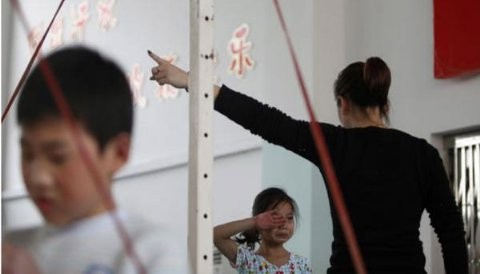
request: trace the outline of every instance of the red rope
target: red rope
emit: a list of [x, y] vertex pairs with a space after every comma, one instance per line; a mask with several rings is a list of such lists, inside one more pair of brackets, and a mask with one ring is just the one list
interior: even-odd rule
[[[64, 96], [59, 83], [46, 59], [41, 59], [39, 66], [60, 112], [61, 116], [65, 119], [69, 127], [80, 154], [90, 173], [94, 180], [98, 192], [104, 204], [107, 209], [116, 229], [119, 234], [127, 254], [131, 259], [136, 268], [138, 273], [146, 274], [147, 272], [140, 259], [134, 249], [132, 242], [124, 225], [119, 218], [113, 211], [116, 207], [115, 203], [110, 192], [104, 183], [104, 181], [101, 175], [97, 169], [80, 136], [80, 129], [73, 116], [66, 100]], [[16, 0], [11, 0], [13, 6], [18, 13], [25, 29], [28, 33], [29, 25], [20, 6]], [[42, 57], [38, 47], [34, 56]], [[62, 5], [65, 0], [61, 0]]]
[[62, 92], [59, 84], [49, 64], [46, 59], [42, 59], [39, 65], [49, 88], [60, 111], [62, 117], [66, 120], [68, 124], [75, 142], [79, 150], [80, 154], [90, 173], [94, 178], [95, 186], [114, 223], [116, 229], [120, 236], [127, 254], [131, 258], [139, 273], [146, 274], [146, 270], [142, 264], [140, 259], [133, 248], [132, 242], [124, 225], [116, 214], [112, 213], [116, 206], [111, 194], [105, 184], [103, 179], [95, 165], [83, 142], [80, 137], [80, 129], [73, 116], [66, 100]]
[[313, 110], [311, 102], [309, 98], [303, 77], [290, 37], [278, 0], [274, 0], [275, 7], [284, 33], [286, 37], [290, 54], [293, 62], [296, 74], [310, 119], [310, 129], [324, 170], [328, 188], [329, 188], [335, 208], [343, 230], [356, 272], [360, 274], [365, 274], [367, 273], [350, 218], [334, 169], [322, 130], [318, 123]]
[[[23, 85], [32, 67], [35, 60], [38, 55], [43, 44], [59, 12], [63, 5], [65, 0], [61, 0], [61, 1], [45, 32], [42, 37], [35, 49], [28, 63], [26, 68], [23, 73], [14, 91], [9, 99], [5, 109], [2, 115], [1, 122], [3, 122], [9, 112], [11, 107]], [[23, 24], [29, 26], [25, 21], [25, 16], [20, 8], [17, 0], [12, 0], [11, 3], [13, 7], [19, 14]], [[28, 28], [27, 31], [28, 34]]]

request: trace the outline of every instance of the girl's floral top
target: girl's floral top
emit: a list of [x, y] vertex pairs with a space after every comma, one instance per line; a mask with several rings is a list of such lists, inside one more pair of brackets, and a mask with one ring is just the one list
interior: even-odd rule
[[239, 245], [237, 250], [237, 254], [235, 267], [239, 274], [286, 274], [312, 274], [312, 269], [310, 263], [307, 258], [294, 254], [290, 253], [290, 257], [289, 261], [285, 264], [279, 267], [269, 262], [263, 257], [255, 253], [255, 251], [249, 248], [245, 245]]

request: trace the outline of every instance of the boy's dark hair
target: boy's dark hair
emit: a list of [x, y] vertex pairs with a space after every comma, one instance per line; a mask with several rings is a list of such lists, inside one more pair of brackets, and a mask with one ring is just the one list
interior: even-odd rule
[[[297, 221], [299, 217], [299, 213], [298, 206], [294, 199], [287, 194], [283, 189], [275, 187], [271, 187], [265, 189], [258, 194], [255, 199], [252, 209], [252, 216], [255, 216], [259, 214], [267, 211], [272, 210], [280, 204], [287, 203], [291, 205], [293, 212], [295, 221]], [[255, 243], [260, 241], [259, 233], [256, 229], [252, 229], [241, 233], [237, 238], [236, 236], [236, 241], [241, 244], [247, 244], [248, 248], [255, 249]]]
[[[131, 89], [124, 73], [116, 63], [102, 56], [97, 52], [85, 47], [77, 46], [62, 49], [44, 57], [56, 79], [73, 115], [97, 141], [101, 151], [110, 140], [121, 133], [132, 133], [133, 109]], [[60, 117], [61, 115], [39, 65], [37, 65], [27, 80], [19, 98], [17, 116], [18, 123], [22, 126], [32, 124], [49, 117]]]

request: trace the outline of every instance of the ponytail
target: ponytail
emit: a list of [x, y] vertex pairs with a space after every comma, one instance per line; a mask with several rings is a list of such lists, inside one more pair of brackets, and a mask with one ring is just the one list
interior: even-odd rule
[[360, 107], [379, 106], [382, 116], [388, 120], [388, 110], [389, 104], [388, 97], [388, 93], [391, 81], [390, 71], [386, 63], [380, 57], [369, 57], [366, 62], [358, 62], [352, 63], [340, 72], [334, 85], [335, 98], [344, 97], [349, 99], [356, 105]]
[[373, 102], [377, 105], [381, 107], [387, 105], [388, 101], [388, 91], [390, 86], [391, 80], [390, 70], [386, 64], [381, 58], [377, 57], [369, 57], [364, 65], [363, 74], [363, 78], [368, 91]]

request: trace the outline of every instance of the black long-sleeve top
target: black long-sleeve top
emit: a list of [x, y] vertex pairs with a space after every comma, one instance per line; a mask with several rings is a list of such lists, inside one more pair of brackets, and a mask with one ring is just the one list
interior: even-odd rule
[[[368, 273], [409, 274], [425, 273], [425, 258], [419, 235], [420, 220], [424, 209], [428, 212], [434, 229], [441, 244], [446, 274], [466, 274], [468, 270], [467, 254], [462, 217], [453, 197], [442, 161], [436, 149], [423, 140], [394, 129], [373, 127], [359, 128], [347, 128], [320, 123], [356, 234]], [[215, 109], [240, 125], [269, 142], [283, 147], [315, 164], [323, 172], [310, 131], [308, 122], [293, 119], [277, 109], [261, 103], [249, 97], [222, 86], [215, 103]], [[329, 195], [333, 228], [333, 241], [328, 274], [354, 273], [350, 257], [340, 224], [337, 218]]]

